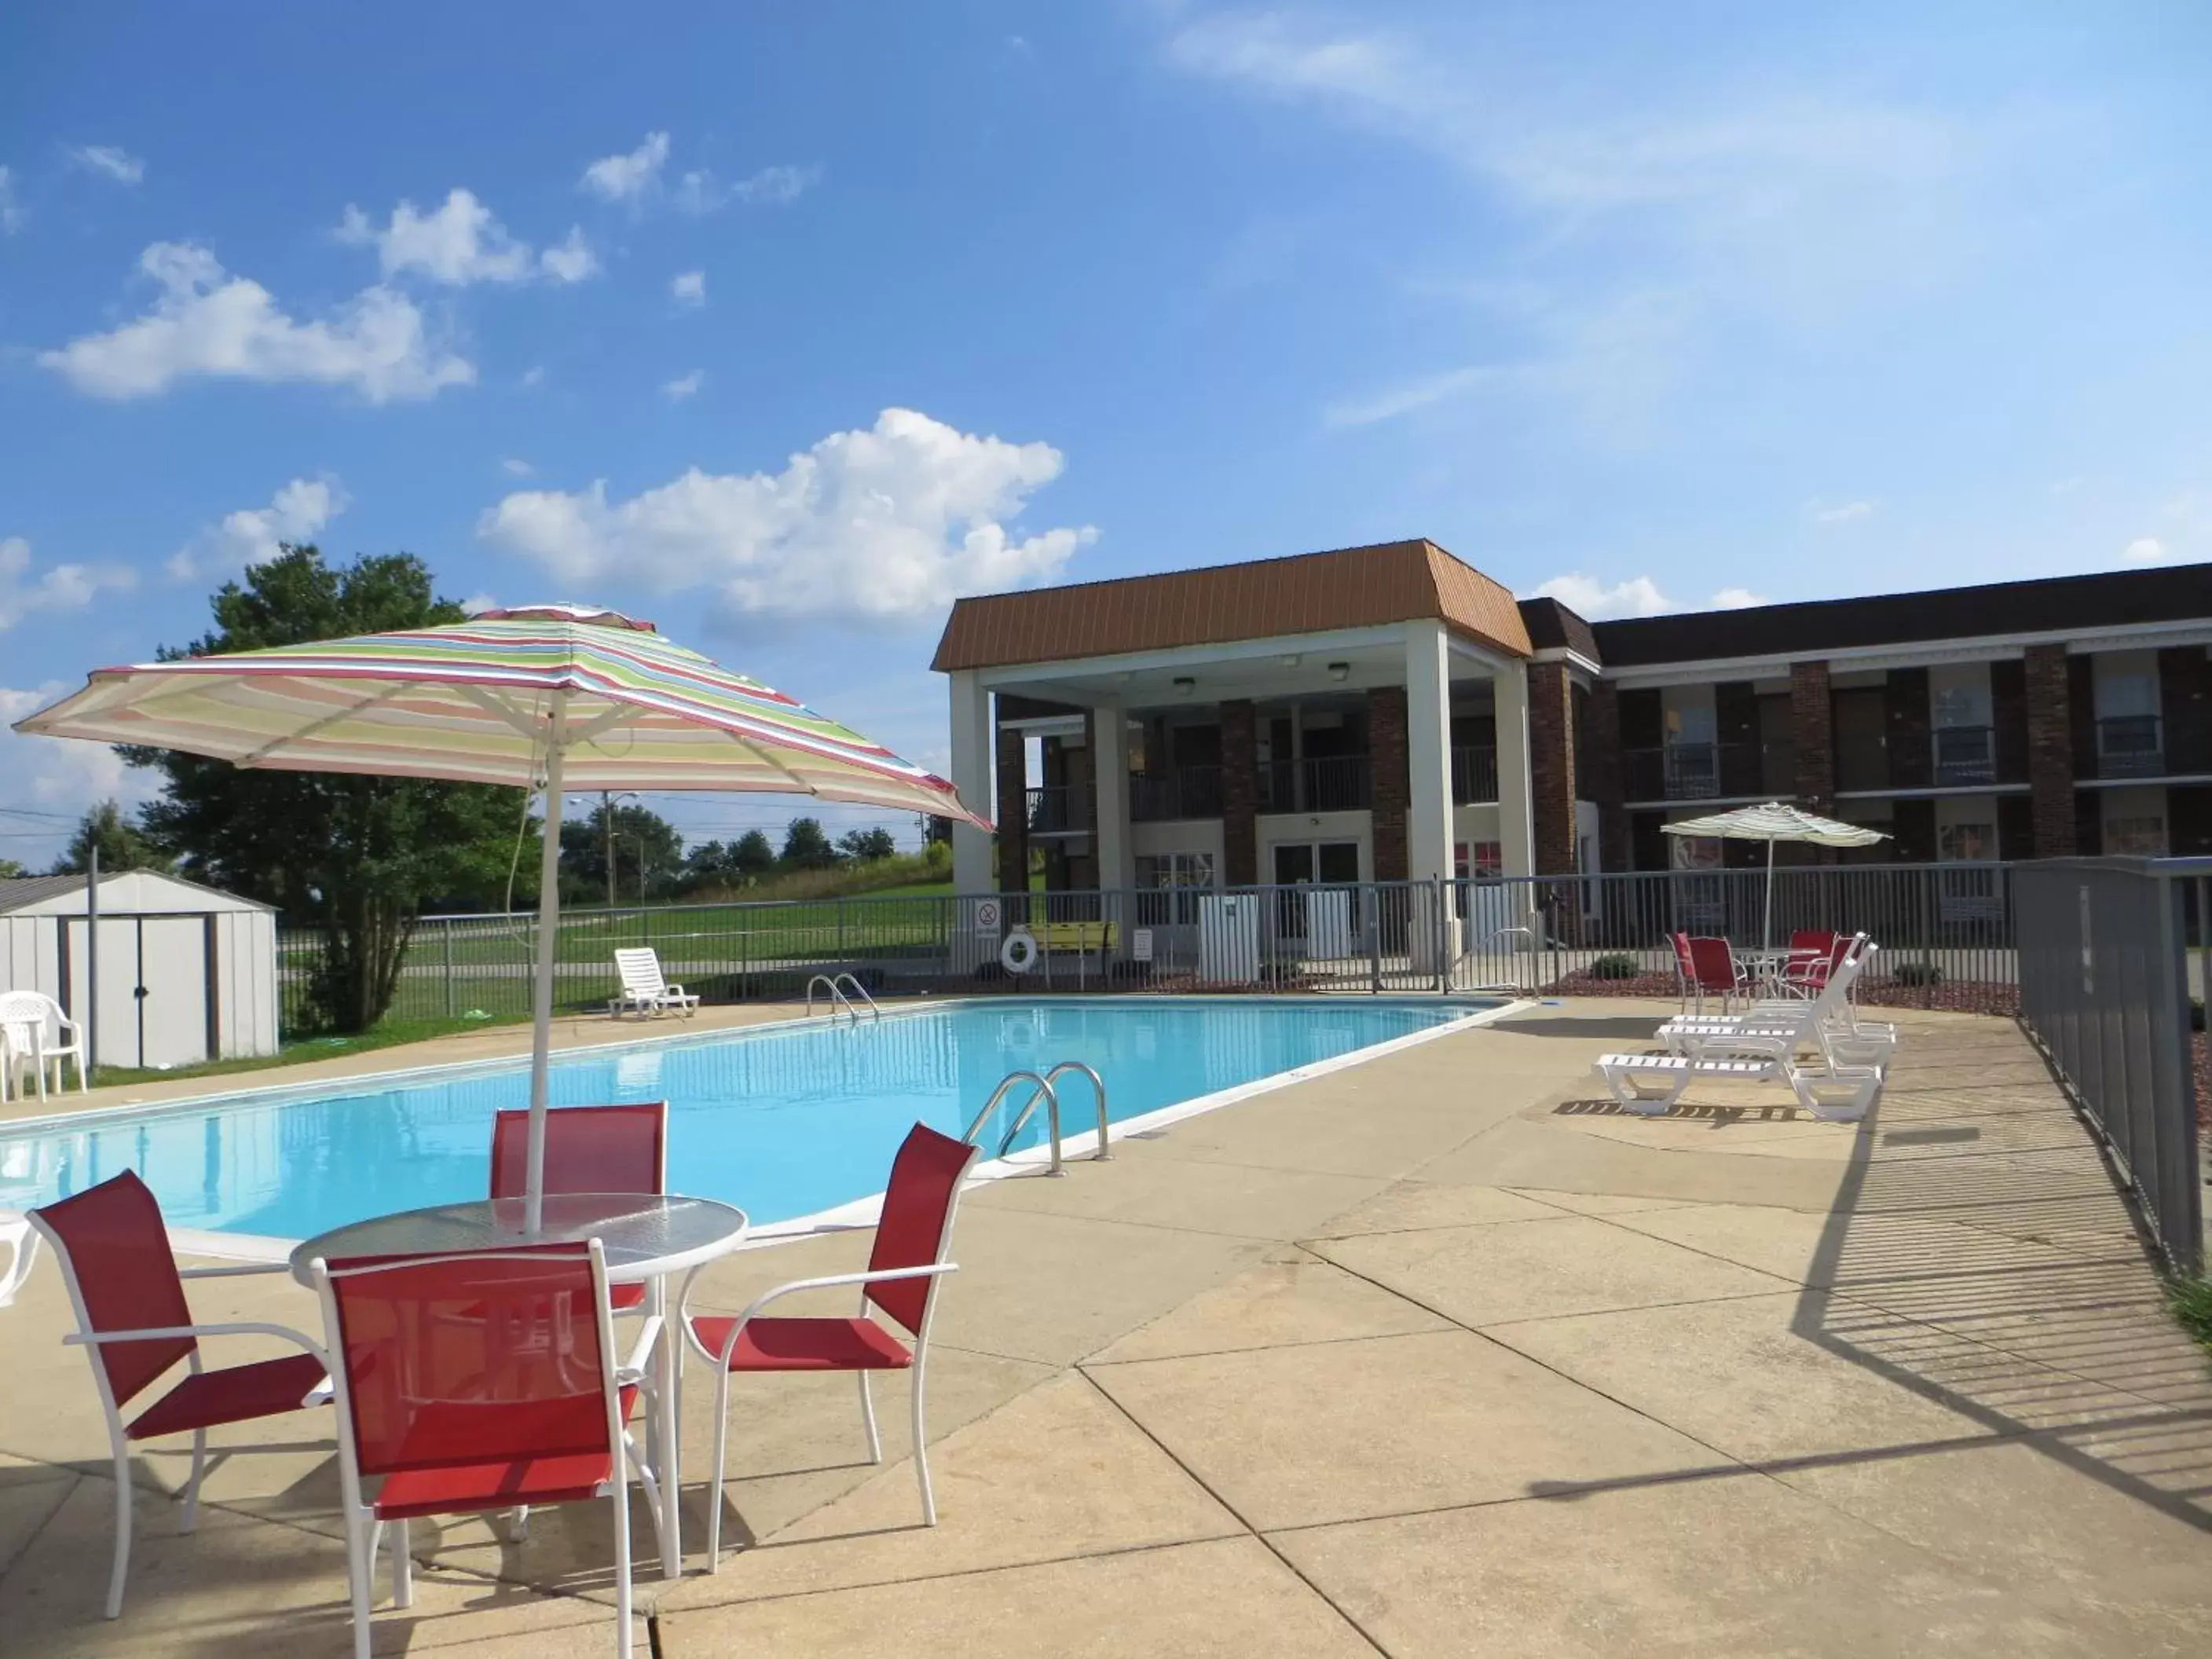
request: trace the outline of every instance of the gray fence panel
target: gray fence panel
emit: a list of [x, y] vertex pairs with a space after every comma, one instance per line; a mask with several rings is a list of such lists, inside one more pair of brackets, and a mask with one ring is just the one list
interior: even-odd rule
[[2197, 862], [2112, 859], [2053, 860], [2020, 867], [2015, 873], [2022, 1023], [2045, 1053], [2089, 1122], [2104, 1139], [2166, 1256], [2179, 1269], [2195, 1271], [2202, 1261], [2202, 1200], [2188, 972], [2186, 891], [2202, 866]]

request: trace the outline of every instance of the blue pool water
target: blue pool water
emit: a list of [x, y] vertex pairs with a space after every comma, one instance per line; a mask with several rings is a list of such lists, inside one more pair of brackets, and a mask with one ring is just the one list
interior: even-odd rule
[[[1144, 999], [957, 1004], [860, 1023], [764, 1029], [641, 1044], [554, 1060], [550, 1087], [554, 1105], [668, 1100], [670, 1188], [739, 1205], [760, 1224], [800, 1217], [880, 1191], [896, 1142], [916, 1119], [957, 1136], [1006, 1073], [1075, 1059], [1096, 1067], [1107, 1083], [1112, 1116], [1118, 1121], [1467, 1017], [1481, 1003], [1341, 999], [1306, 1000]], [[420, 1076], [382, 1088], [349, 1083], [338, 1092], [223, 1099], [0, 1138], [0, 1208], [21, 1209], [80, 1190], [129, 1167], [150, 1184], [173, 1226], [297, 1238], [367, 1216], [484, 1195], [493, 1113], [528, 1101], [525, 1064]], [[1073, 1135], [1096, 1122], [1087, 1085], [1073, 1077], [1063, 1083], [1063, 1133]], [[1042, 1114], [1018, 1145], [1042, 1140]], [[1001, 1130], [978, 1137], [994, 1149]]]

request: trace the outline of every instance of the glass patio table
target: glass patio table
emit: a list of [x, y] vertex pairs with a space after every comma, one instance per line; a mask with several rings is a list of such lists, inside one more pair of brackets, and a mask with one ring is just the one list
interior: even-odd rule
[[654, 1354], [655, 1402], [649, 1441], [660, 1492], [662, 1564], [666, 1578], [680, 1576], [680, 1449], [678, 1398], [681, 1335], [669, 1318], [668, 1279], [735, 1249], [744, 1239], [750, 1224], [744, 1211], [714, 1200], [676, 1195], [545, 1194], [540, 1232], [525, 1234], [525, 1200], [520, 1198], [470, 1200], [372, 1218], [331, 1230], [298, 1244], [289, 1258], [293, 1277], [312, 1288], [313, 1261], [349, 1257], [431, 1255], [511, 1248], [526, 1243], [579, 1243], [599, 1239], [610, 1285], [641, 1283], [647, 1286], [647, 1310], [664, 1320]]

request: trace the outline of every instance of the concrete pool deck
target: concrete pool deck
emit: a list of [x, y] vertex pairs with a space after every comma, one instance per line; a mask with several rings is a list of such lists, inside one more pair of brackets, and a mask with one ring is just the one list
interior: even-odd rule
[[[687, 1576], [638, 1579], [641, 1609], [659, 1606], [667, 1659], [737, 1654], [1524, 1655], [1961, 1652], [2151, 1655], [2212, 1648], [2212, 1369], [2166, 1320], [2124, 1204], [2037, 1056], [2008, 1022], [1901, 1012], [1906, 1039], [1875, 1118], [1857, 1128], [1808, 1122], [1772, 1091], [1708, 1091], [1661, 1120], [1621, 1116], [1592, 1083], [1592, 1056], [1649, 1037], [1656, 1005], [1578, 1001], [1448, 1036], [1121, 1142], [1114, 1162], [976, 1188], [964, 1205], [933, 1370], [930, 1429], [942, 1524], [921, 1529], [903, 1437], [903, 1383], [878, 1388], [887, 1463], [866, 1465], [849, 1378], [764, 1377], [736, 1389], [722, 1571], [702, 1571], [710, 1390], [688, 1390]], [[275, 1452], [216, 1461], [198, 1534], [173, 1531], [184, 1456], [164, 1443], [138, 1462], [138, 1538], [123, 1620], [100, 1620], [112, 1498], [98, 1410], [49, 1265], [0, 1321], [0, 1650], [10, 1654], [338, 1655], [349, 1650], [328, 1421], [306, 1413], [210, 1437]], [[377, 1613], [376, 1651], [544, 1659], [612, 1651], [605, 1506], [538, 1513], [524, 1543], [480, 1520], [416, 1526], [416, 1606]], [[732, 1310], [769, 1282], [860, 1265], [865, 1234], [752, 1252], [714, 1268], [700, 1299]], [[196, 1286], [198, 1316], [315, 1322], [307, 1294], [277, 1278]], [[422, 1061], [387, 1049], [368, 1070]]]

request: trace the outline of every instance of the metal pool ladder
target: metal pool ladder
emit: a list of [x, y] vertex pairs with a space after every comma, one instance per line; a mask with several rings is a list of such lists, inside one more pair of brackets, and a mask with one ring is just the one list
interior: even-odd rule
[[969, 1127], [963, 1139], [972, 1144], [994, 1110], [1016, 1085], [1025, 1082], [1034, 1086], [1032, 1093], [1018, 1109], [994, 1155], [1002, 1158], [1041, 1102], [1046, 1106], [1050, 1152], [1049, 1176], [1064, 1175], [1060, 1102], [1054, 1081], [1069, 1073], [1085, 1075], [1093, 1085], [1097, 1109], [1097, 1146], [1091, 1161], [1109, 1161], [1111, 1156], [1108, 1137], [1109, 1115], [1106, 1085], [1096, 1069], [1082, 1062], [1067, 1060], [1054, 1065], [1042, 1075], [1028, 1069], [1013, 1072], [1001, 1080]]
[[[851, 972], [843, 972], [834, 977], [818, 973], [810, 979], [807, 988], [807, 1018], [814, 1017], [816, 987], [824, 988], [828, 994], [828, 1013], [834, 1019], [840, 1006], [858, 1024], [860, 1016], [854, 997], [866, 1005], [873, 1018], [880, 1019], [882, 1012], [872, 997]], [[852, 994], [848, 996], [842, 988], [849, 985]]]

